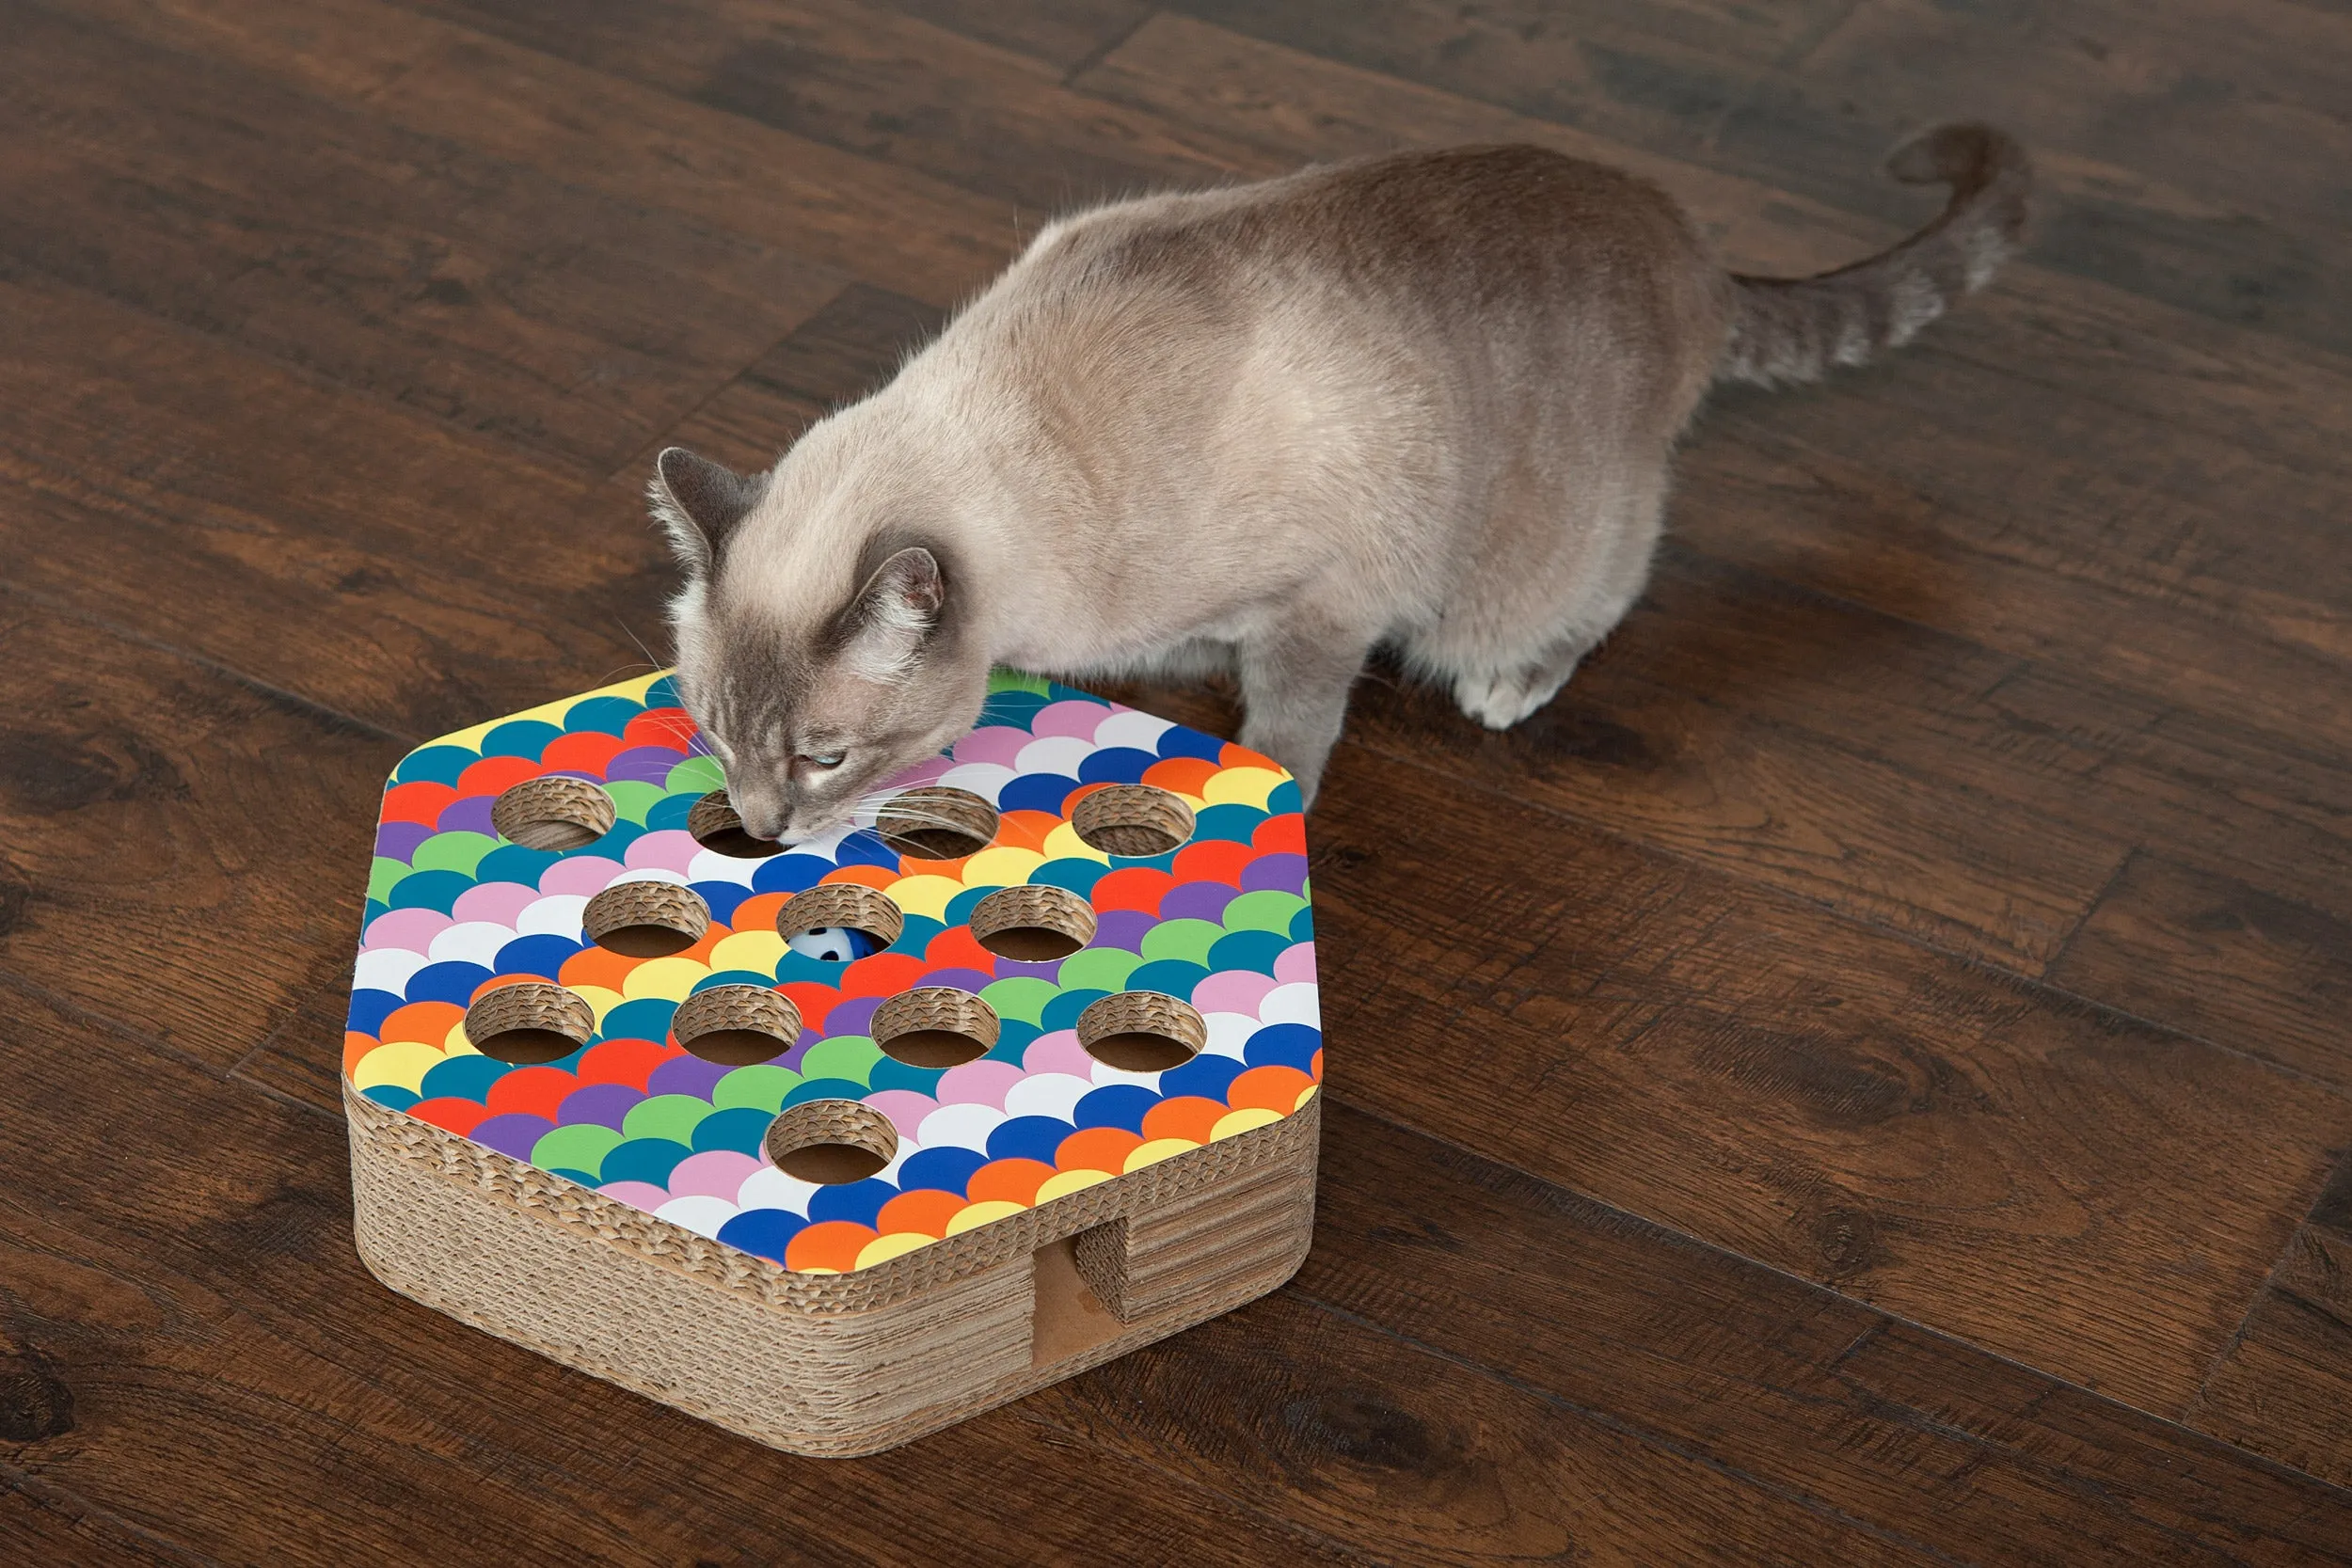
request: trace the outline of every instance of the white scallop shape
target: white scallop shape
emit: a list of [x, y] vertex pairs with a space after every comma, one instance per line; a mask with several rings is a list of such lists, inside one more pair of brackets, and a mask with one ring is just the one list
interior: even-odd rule
[[381, 949], [361, 953], [355, 967], [354, 989], [383, 990], [397, 996], [405, 995], [408, 978], [433, 960], [421, 955], [396, 949]]
[[584, 910], [588, 900], [587, 896], [575, 895], [548, 895], [542, 896], [524, 909], [516, 917], [516, 927], [518, 935], [548, 934], [583, 941]]
[[1093, 1085], [1098, 1087], [1118, 1085], [1135, 1085], [1157, 1091], [1161, 1075], [1159, 1071], [1139, 1072], [1120, 1069], [1097, 1060], [1091, 1068]]
[[467, 922], [452, 926], [437, 934], [430, 944], [429, 955], [434, 961], [466, 961], [494, 969], [497, 952], [517, 936], [514, 928], [490, 922]]
[[1171, 721], [1145, 712], [1131, 709], [1114, 713], [1098, 726], [1093, 736], [1095, 746], [1102, 749], [1130, 748], [1156, 753], [1161, 737], [1177, 726]]
[[1057, 774], [1075, 778], [1082, 762], [1098, 749], [1093, 743], [1073, 736], [1045, 736], [1025, 745], [1016, 755], [1015, 765], [1019, 772], [1033, 774]]
[[1003, 787], [1020, 775], [1014, 769], [995, 763], [967, 763], [948, 769], [937, 782], [940, 785], [964, 789], [994, 805]]
[[739, 1210], [771, 1209], [805, 1216], [810, 1199], [820, 1189], [817, 1184], [791, 1176], [776, 1166], [764, 1164], [747, 1177], [738, 1192], [737, 1206]]
[[963, 1103], [945, 1106], [925, 1117], [916, 1133], [922, 1148], [956, 1147], [985, 1153], [989, 1136], [1008, 1118], [1007, 1113], [986, 1104]]
[[882, 1167], [875, 1173], [873, 1179], [898, 1182], [901, 1168], [907, 1160], [924, 1146], [916, 1139], [902, 1136], [898, 1139], [893, 1158]]
[[673, 885], [687, 886], [690, 878], [677, 872], [655, 867], [631, 869], [613, 879], [612, 885], [633, 882], [665, 882]]
[[1203, 1053], [1243, 1060], [1248, 1040], [1263, 1025], [1260, 1020], [1237, 1013], [1216, 1012], [1204, 1015], [1208, 1037]]
[[755, 873], [764, 860], [740, 858], [705, 849], [695, 855], [690, 863], [689, 878], [691, 881], [725, 882], [750, 887]]
[[1304, 1024], [1320, 1029], [1318, 989], [1313, 983], [1295, 982], [1273, 988], [1260, 1003], [1259, 1016], [1264, 1023], [1291, 1022]]
[[1041, 1116], [1072, 1121], [1076, 1102], [1096, 1086], [1092, 1081], [1072, 1074], [1048, 1072], [1025, 1077], [1007, 1091], [1005, 1108], [1008, 1118], [1027, 1116]]
[[711, 1195], [696, 1195], [671, 1199], [655, 1210], [657, 1216], [707, 1238], [716, 1240], [720, 1229], [739, 1212], [736, 1205]]

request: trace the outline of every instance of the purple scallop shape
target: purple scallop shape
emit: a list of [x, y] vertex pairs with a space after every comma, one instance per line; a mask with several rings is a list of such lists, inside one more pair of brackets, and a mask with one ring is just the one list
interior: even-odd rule
[[669, 771], [684, 759], [685, 752], [670, 747], [643, 746], [629, 748], [616, 753], [607, 767], [607, 782], [641, 782], [658, 785], [665, 785]]
[[472, 796], [455, 800], [440, 813], [437, 821], [437, 832], [467, 831], [496, 837], [497, 832], [492, 820], [493, 796]]
[[883, 999], [879, 997], [852, 997], [844, 999], [827, 1012], [823, 1034], [828, 1037], [866, 1035], [870, 1033], [870, 1020]]
[[1296, 895], [1302, 893], [1308, 878], [1309, 864], [1307, 858], [1297, 854], [1278, 852], [1263, 856], [1248, 863], [1244, 869], [1241, 879], [1241, 891], [1279, 891]]
[[707, 1101], [720, 1079], [732, 1069], [728, 1067], [689, 1053], [663, 1063], [648, 1078], [648, 1095], [679, 1094]]
[[602, 1125], [619, 1132], [628, 1112], [647, 1096], [628, 1084], [591, 1084], [575, 1090], [566, 1096], [558, 1107], [558, 1125], [590, 1124]]
[[1173, 888], [1161, 899], [1160, 917], [1162, 921], [1188, 918], [1218, 923], [1225, 906], [1238, 895], [1238, 890], [1227, 884], [1211, 882], [1195, 882]]
[[375, 856], [405, 863], [410, 861], [417, 847], [426, 840], [434, 836], [438, 830], [421, 824], [407, 822], [386, 822], [379, 826], [373, 852]]
[[527, 1113], [508, 1113], [488, 1117], [477, 1124], [469, 1136], [473, 1142], [527, 1162], [533, 1147], [554, 1125], [546, 1117]]
[[916, 982], [918, 986], [949, 988], [977, 994], [993, 981], [994, 976], [968, 968], [949, 968], [928, 973]]
[[994, 963], [995, 977], [1000, 978], [1038, 978], [1052, 983], [1057, 982], [1060, 960], [1039, 962], [1025, 962], [999, 957]]
[[1114, 947], [1140, 954], [1143, 939], [1159, 922], [1158, 917], [1142, 911], [1099, 911], [1096, 936], [1090, 946]]

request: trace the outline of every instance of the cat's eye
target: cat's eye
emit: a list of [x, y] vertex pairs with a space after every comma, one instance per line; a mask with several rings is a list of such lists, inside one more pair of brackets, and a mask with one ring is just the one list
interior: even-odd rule
[[801, 754], [800, 760], [817, 768], [829, 770], [839, 767], [845, 759], [846, 753], [839, 752], [822, 754]]

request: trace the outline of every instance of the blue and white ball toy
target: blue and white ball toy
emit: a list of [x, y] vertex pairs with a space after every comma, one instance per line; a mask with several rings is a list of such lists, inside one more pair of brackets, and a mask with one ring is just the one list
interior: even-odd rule
[[787, 938], [787, 946], [793, 951], [825, 962], [847, 962], [868, 956], [879, 950], [880, 945], [871, 935], [860, 930], [844, 927], [819, 927]]

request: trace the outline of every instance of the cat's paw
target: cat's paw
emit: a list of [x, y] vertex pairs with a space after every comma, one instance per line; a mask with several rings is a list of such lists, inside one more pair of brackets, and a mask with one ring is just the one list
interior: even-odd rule
[[1491, 730], [1508, 730], [1550, 702], [1566, 680], [1565, 673], [1555, 679], [1525, 671], [1497, 675], [1466, 675], [1455, 678], [1454, 693], [1458, 706], [1467, 717]]

